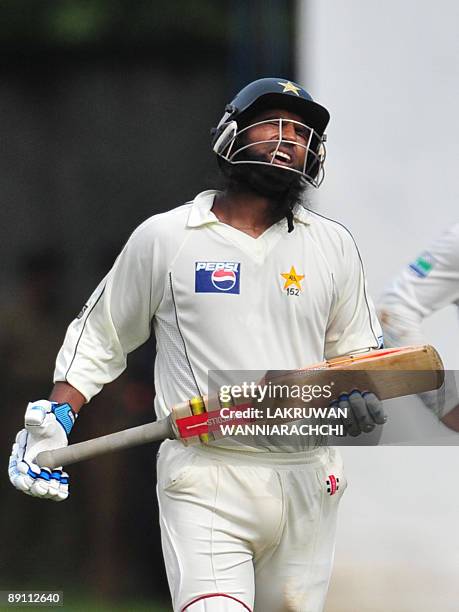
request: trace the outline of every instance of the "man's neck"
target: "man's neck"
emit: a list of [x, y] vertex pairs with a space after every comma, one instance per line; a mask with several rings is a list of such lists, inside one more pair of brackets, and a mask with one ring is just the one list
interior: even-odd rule
[[216, 197], [212, 210], [220, 221], [237, 229], [255, 238], [257, 238], [273, 224], [271, 204], [268, 198], [252, 192], [238, 192], [226, 191]]

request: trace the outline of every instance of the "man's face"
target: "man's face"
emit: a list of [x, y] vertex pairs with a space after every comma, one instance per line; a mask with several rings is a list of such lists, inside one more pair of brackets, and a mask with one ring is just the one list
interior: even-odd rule
[[311, 138], [311, 130], [303, 123], [303, 119], [295, 113], [282, 109], [273, 109], [261, 112], [251, 119], [250, 126], [243, 131], [243, 140], [244, 150], [241, 155], [270, 164], [303, 172], [308, 146]]

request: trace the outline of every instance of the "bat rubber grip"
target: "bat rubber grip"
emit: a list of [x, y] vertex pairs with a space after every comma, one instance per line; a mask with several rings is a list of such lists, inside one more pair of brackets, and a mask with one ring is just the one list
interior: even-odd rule
[[150, 423], [79, 443], [73, 444], [69, 446], [49, 451], [43, 451], [38, 454], [35, 461], [39, 467], [46, 467], [52, 469], [60, 466], [64, 466], [75, 463], [107, 453], [124, 449], [150, 442], [163, 440], [169, 438], [175, 438], [174, 431], [169, 417]]

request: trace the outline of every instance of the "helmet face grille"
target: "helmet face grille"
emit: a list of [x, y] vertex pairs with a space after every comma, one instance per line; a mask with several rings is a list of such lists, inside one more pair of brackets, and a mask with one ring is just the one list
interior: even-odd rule
[[[215, 139], [214, 152], [232, 165], [249, 164], [267, 166], [277, 169], [281, 172], [292, 172], [303, 176], [308, 183], [317, 189], [324, 179], [325, 139], [312, 128], [301, 122], [291, 119], [280, 118], [260, 121], [250, 124], [240, 129], [234, 120], [221, 126], [219, 136]], [[265, 139], [250, 136], [269, 124], [269, 138]]]
[[[307, 91], [297, 84], [285, 79], [272, 77], [260, 79], [250, 83], [239, 92], [230, 104], [225, 107], [225, 112], [213, 134], [212, 144], [214, 152], [230, 164], [260, 164], [278, 169], [283, 172], [292, 172], [300, 174], [314, 187], [319, 187], [324, 178], [325, 144], [326, 137], [324, 133], [330, 117], [328, 110], [314, 101]], [[296, 121], [278, 118], [276, 137], [270, 136], [268, 140], [248, 138], [249, 131], [267, 122], [257, 120], [260, 113], [273, 109], [282, 109], [296, 114], [301, 120]], [[288, 123], [298, 125], [309, 137], [303, 140], [291, 136]], [[295, 161], [301, 160], [301, 164], [288, 162], [289, 149], [295, 152]]]

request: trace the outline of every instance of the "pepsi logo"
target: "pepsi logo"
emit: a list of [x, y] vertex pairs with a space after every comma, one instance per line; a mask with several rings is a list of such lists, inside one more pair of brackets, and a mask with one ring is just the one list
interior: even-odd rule
[[240, 295], [240, 262], [197, 261], [195, 264], [195, 293], [223, 293], [227, 295], [231, 294], [236, 295]]
[[217, 290], [222, 291], [230, 291], [235, 285], [237, 281], [237, 277], [236, 273], [232, 270], [225, 270], [219, 269], [213, 271], [211, 275], [211, 280], [212, 284]]

